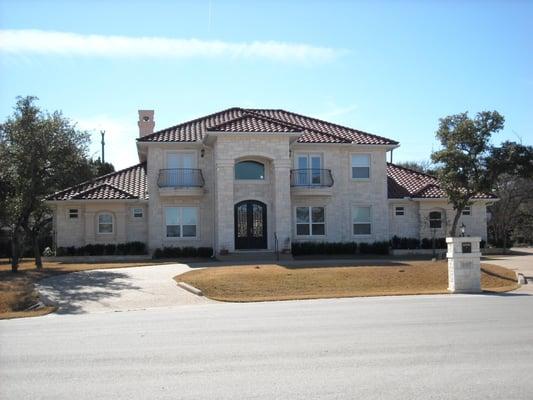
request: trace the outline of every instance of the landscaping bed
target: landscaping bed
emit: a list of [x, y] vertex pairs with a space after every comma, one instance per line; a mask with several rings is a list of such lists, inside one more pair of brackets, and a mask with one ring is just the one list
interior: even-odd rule
[[43, 315], [55, 310], [54, 307], [44, 307], [33, 310], [25, 311], [30, 307], [38, 302], [38, 293], [35, 291], [34, 284], [38, 280], [60, 274], [87, 270], [100, 269], [120, 268], [161, 264], [150, 259], [133, 261], [105, 263], [99, 262], [91, 263], [87, 262], [83, 263], [45, 262], [42, 271], [35, 270], [34, 260], [25, 260], [20, 263], [18, 273], [11, 273], [11, 267], [7, 259], [0, 260], [0, 261], [0, 319]]
[[[268, 265], [241, 266], [210, 268], [192, 271], [174, 278], [178, 281], [183, 281], [201, 290], [205, 296], [220, 301], [243, 302], [344, 297], [448, 293], [447, 261], [432, 262], [424, 261], [374, 263], [370, 262], [366, 265], [331, 267], [312, 267]], [[518, 287], [516, 276], [513, 271], [499, 266], [482, 264], [482, 290], [490, 292], [499, 292], [512, 290]]]

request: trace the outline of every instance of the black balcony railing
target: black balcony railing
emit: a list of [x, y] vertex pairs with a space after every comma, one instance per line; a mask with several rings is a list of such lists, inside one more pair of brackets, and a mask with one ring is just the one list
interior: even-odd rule
[[330, 169], [296, 169], [291, 171], [291, 187], [308, 187], [312, 188], [317, 187], [329, 187], [333, 186], [334, 181]]
[[159, 187], [173, 187], [178, 188], [199, 187], [203, 187], [205, 183], [201, 170], [199, 169], [175, 168], [177, 169], [161, 169], [159, 173], [158, 184]]

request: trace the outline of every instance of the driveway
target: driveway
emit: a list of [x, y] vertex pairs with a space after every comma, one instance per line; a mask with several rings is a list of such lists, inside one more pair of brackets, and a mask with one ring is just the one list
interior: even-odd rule
[[172, 264], [170, 265], [162, 265], [114, 269], [105, 269], [71, 273], [41, 280], [37, 285], [37, 289], [45, 302], [59, 306], [57, 313], [62, 314], [75, 314], [135, 310], [162, 307], [209, 303], [208, 299], [194, 295], [180, 288], [172, 278], [177, 275], [191, 270], [186, 264]]
[[502, 266], [522, 274], [528, 280], [528, 284], [523, 286], [519, 290], [533, 293], [533, 248], [513, 248], [510, 255], [494, 255], [483, 257], [482, 262]]

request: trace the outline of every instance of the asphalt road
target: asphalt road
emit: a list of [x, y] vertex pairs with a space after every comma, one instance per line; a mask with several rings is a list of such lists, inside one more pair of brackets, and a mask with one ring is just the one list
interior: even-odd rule
[[533, 399], [533, 296], [516, 293], [509, 295], [462, 295], [385, 297], [240, 304], [219, 303], [137, 311], [75, 315], [52, 315], [40, 318], [0, 321], [0, 399], [336, 399]]

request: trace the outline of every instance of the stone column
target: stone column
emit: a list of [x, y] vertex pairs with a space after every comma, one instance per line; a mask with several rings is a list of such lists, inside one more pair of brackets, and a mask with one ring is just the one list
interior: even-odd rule
[[291, 207], [290, 184], [290, 168], [291, 164], [289, 159], [283, 159], [274, 161], [274, 177], [275, 181], [274, 192], [274, 201], [275, 223], [274, 231], [278, 239], [279, 251], [290, 251], [291, 231]]
[[448, 290], [453, 293], [477, 293], [481, 292], [480, 259], [481, 255], [480, 250], [480, 237], [447, 237], [446, 239], [448, 250], [447, 249], [448, 267], [448, 279], [449, 283]]
[[235, 247], [234, 234], [234, 160], [216, 160], [216, 188], [215, 199], [216, 221], [216, 251], [218, 254], [222, 250], [226, 250], [230, 252], [234, 251]]

